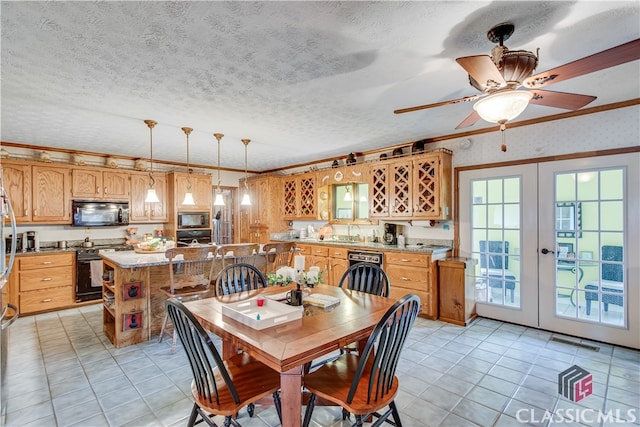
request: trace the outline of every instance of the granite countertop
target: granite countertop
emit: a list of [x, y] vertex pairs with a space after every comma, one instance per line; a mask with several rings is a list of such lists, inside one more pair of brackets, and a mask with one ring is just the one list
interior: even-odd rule
[[390, 251], [406, 252], [425, 253], [430, 254], [435, 253], [437, 254], [446, 252], [452, 249], [451, 247], [442, 245], [426, 244], [410, 244], [403, 247], [381, 243], [373, 242], [358, 242], [339, 240], [300, 239], [285, 239], [280, 241], [292, 242], [302, 244], [308, 244], [328, 246], [342, 246], [356, 249], [365, 250]]

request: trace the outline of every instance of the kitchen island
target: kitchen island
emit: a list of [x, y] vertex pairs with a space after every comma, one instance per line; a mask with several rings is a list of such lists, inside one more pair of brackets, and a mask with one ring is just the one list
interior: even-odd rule
[[[121, 347], [149, 340], [152, 336], [160, 333], [165, 312], [164, 303], [167, 296], [159, 289], [169, 284], [168, 267], [169, 262], [164, 253], [141, 253], [133, 251], [122, 251], [118, 252], [105, 252], [100, 254], [103, 261], [103, 330], [115, 347]], [[223, 265], [223, 259], [211, 253], [211, 262], [215, 264], [212, 269], [215, 277]], [[265, 264], [264, 254], [257, 254], [255, 266], [262, 270]], [[209, 292], [203, 298], [212, 297], [215, 293], [213, 285]], [[216, 248], [212, 247], [214, 253]]]

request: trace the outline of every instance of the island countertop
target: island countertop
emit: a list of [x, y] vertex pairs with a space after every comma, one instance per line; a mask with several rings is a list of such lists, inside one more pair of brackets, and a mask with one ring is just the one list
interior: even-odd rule
[[164, 265], [168, 265], [168, 259], [165, 257], [165, 253], [138, 253], [134, 251], [115, 251], [113, 252], [101, 252], [100, 255], [103, 259], [111, 262], [121, 268], [127, 268], [146, 267]]

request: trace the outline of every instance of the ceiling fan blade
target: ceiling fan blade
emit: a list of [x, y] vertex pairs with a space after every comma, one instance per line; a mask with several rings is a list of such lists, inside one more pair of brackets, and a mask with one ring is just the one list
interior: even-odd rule
[[505, 86], [506, 82], [491, 58], [486, 55], [478, 55], [476, 56], [472, 56], [457, 58], [456, 60], [462, 68], [464, 68], [471, 77], [482, 86], [496, 89]]
[[475, 124], [480, 118], [479, 114], [474, 110], [474, 111], [465, 118], [462, 122], [457, 125], [455, 129], [459, 129], [471, 126]]
[[532, 104], [541, 105], [572, 110], [576, 110], [581, 108], [588, 104], [598, 97], [594, 96], [560, 92], [541, 90], [531, 90], [533, 96], [530, 102]]
[[524, 81], [524, 86], [531, 88], [540, 88], [555, 83], [618, 65], [635, 60], [640, 59], [640, 38], [629, 42], [574, 61], [561, 66], [535, 75], [530, 77]]
[[418, 106], [411, 107], [402, 109], [394, 110], [394, 114], [399, 114], [416, 111], [432, 108], [453, 104], [457, 104], [458, 103], [474, 101], [480, 97], [480, 95], [474, 95], [452, 100]]

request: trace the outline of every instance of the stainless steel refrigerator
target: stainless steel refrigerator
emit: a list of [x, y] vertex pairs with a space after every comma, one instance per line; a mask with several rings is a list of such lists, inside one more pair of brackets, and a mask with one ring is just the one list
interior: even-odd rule
[[19, 317], [18, 308], [7, 301], [3, 301], [3, 296], [15, 257], [16, 245], [16, 238], [12, 238], [10, 247], [6, 246], [5, 231], [9, 231], [13, 237], [17, 236], [15, 218], [8, 196], [3, 186], [2, 177], [2, 169], [0, 164], [0, 280], [0, 311], [1, 315], [0, 320], [0, 427], [4, 426], [6, 421], [7, 401], [6, 390], [5, 386], [7, 370], [7, 352], [9, 328], [12, 323]]

